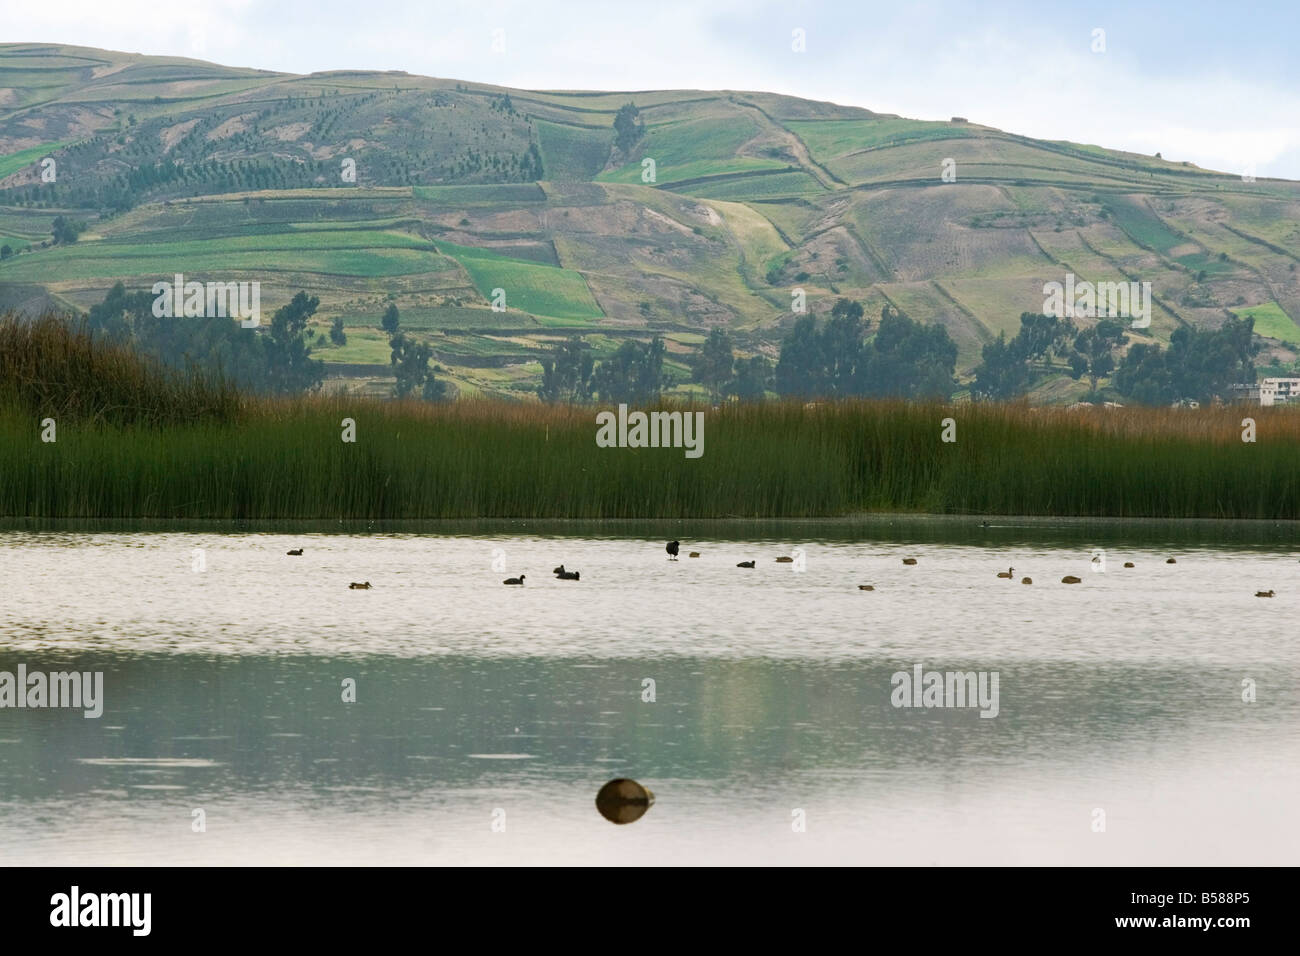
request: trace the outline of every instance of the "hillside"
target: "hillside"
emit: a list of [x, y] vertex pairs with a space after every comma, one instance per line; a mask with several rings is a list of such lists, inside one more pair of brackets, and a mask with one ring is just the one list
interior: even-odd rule
[[[0, 243], [19, 251], [0, 262], [0, 307], [90, 306], [118, 280], [141, 290], [180, 271], [192, 279], [260, 279], [264, 313], [305, 289], [320, 297], [319, 328], [342, 315], [349, 343], [313, 347], [337, 374], [376, 387], [388, 369], [388, 348], [378, 320], [390, 301], [398, 304], [404, 328], [421, 330], [462, 394], [530, 395], [540, 377], [539, 352], [565, 333], [580, 332], [603, 355], [628, 336], [664, 335], [672, 374], [684, 381], [686, 356], [716, 324], [730, 328], [742, 352], [772, 354], [790, 322], [791, 289], [805, 288], [810, 311], [824, 314], [840, 295], [861, 300], [872, 317], [889, 303], [919, 321], [943, 323], [958, 346], [958, 377], [968, 376], [985, 344], [1043, 306], [1042, 285], [1072, 272], [1082, 281], [1151, 281], [1155, 297], [1149, 337], [1163, 343], [1180, 323], [1213, 328], [1231, 312], [1253, 315], [1267, 347], [1260, 362], [1289, 365], [1300, 347], [1300, 183], [1242, 177], [1089, 145], [1035, 140], [968, 122], [925, 122], [767, 93], [724, 91], [526, 91], [391, 72], [329, 72], [302, 76], [48, 44], [0, 44]], [[645, 133], [626, 152], [615, 147], [614, 115], [634, 102]], [[48, 242], [58, 215], [86, 220], [86, 229], [71, 246]], [[1086, 386], [1065, 378], [1039, 383], [1037, 398], [1066, 401]], [[493, 312], [488, 301], [496, 288], [505, 289], [506, 312]], [[55, 160], [56, 181], [41, 182], [45, 157]], [[947, 159], [955, 161], [956, 181], [940, 179]], [[655, 182], [642, 182], [646, 159], [654, 161]], [[345, 159], [355, 162], [355, 182], [344, 181]]]

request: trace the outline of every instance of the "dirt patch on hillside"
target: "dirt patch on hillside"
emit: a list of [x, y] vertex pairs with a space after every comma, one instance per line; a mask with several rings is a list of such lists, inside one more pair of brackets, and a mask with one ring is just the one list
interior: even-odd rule
[[685, 235], [692, 235], [691, 229], [685, 225], [655, 210], [645, 207], [642, 212], [646, 217], [660, 223]]
[[298, 122], [275, 127], [267, 131], [267, 135], [275, 138], [283, 142], [296, 141], [306, 134], [313, 124], [305, 122]]
[[242, 114], [230, 118], [208, 133], [205, 138], [208, 142], [224, 139], [245, 131], [248, 129], [247, 119], [250, 114]]
[[196, 118], [166, 128], [161, 131], [159, 136], [164, 148], [164, 153], [168, 152], [176, 146], [193, 128], [200, 121]]

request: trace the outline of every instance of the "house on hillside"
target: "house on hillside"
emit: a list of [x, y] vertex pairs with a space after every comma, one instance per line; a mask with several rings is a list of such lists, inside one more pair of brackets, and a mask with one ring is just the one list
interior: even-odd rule
[[1232, 401], [1268, 406], [1300, 403], [1300, 378], [1270, 377], [1255, 383], [1236, 384], [1231, 386]]
[[1277, 377], [1263, 379], [1260, 384], [1260, 404], [1268, 406], [1294, 403], [1300, 400], [1300, 378], [1286, 378]]

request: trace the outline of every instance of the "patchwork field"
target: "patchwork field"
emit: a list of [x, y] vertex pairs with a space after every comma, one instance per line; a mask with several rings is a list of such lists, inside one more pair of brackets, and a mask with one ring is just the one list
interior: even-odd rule
[[[690, 354], [712, 327], [730, 328], [740, 353], [776, 355], [797, 289], [820, 316], [841, 296], [860, 300], [873, 321], [887, 304], [922, 322], [943, 324], [958, 347], [958, 392], [997, 333], [1015, 334], [1021, 313], [1042, 307], [1042, 286], [1071, 272], [1087, 282], [1150, 281], [1156, 298], [1150, 335], [1160, 344], [1180, 325], [1215, 326], [1231, 314], [1253, 317], [1271, 367], [1289, 367], [1300, 355], [1300, 183], [1242, 177], [1088, 144], [1034, 140], [971, 122], [921, 121], [775, 94], [678, 90], [627, 92], [528, 91], [402, 74], [354, 72], [298, 76], [66, 46], [3, 44], [0, 51], [0, 240], [16, 253], [0, 262], [0, 305], [87, 308], [119, 280], [137, 290], [179, 272], [190, 278], [263, 281], [263, 310], [277, 308], [301, 288], [320, 298], [314, 333], [341, 317], [349, 344], [314, 341], [314, 351], [336, 369], [335, 386], [383, 390], [390, 350], [378, 324], [388, 304], [398, 305], [404, 330], [431, 343], [446, 378], [468, 395], [531, 396], [540, 379], [539, 357], [562, 336], [581, 332], [601, 355], [629, 338], [667, 337], [672, 391], [690, 396]], [[626, 150], [615, 146], [614, 116], [628, 102], [637, 106], [643, 133]], [[1078, 384], [1067, 379], [1035, 388], [1044, 401], [1072, 401]], [[81, 228], [76, 242], [53, 241], [58, 216]], [[41, 183], [39, 161], [49, 155], [59, 164], [57, 183]], [[491, 307], [497, 289], [504, 293], [504, 312]]]

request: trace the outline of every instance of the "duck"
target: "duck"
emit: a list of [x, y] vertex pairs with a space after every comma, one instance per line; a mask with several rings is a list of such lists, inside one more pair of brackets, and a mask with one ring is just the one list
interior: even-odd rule
[[680, 546], [679, 542], [674, 540], [667, 543], [666, 546], [666, 550], [670, 557], [674, 559], [678, 556]]
[[688, 558], [700, 558], [700, 552], [693, 551], [688, 554]]
[[1009, 579], [1013, 578], [1014, 568], [1009, 567], [1006, 572], [998, 572], [997, 575], [998, 578], [1004, 578]]
[[370, 589], [372, 586], [369, 581], [362, 583], [353, 582], [349, 584], [349, 589]]
[[515, 586], [519, 586], [524, 584], [525, 575], [522, 574], [516, 578], [509, 578], [504, 580], [502, 584]]
[[289, 556], [302, 556], [304, 552], [302, 548], [294, 549], [285, 552]]
[[580, 573], [576, 571], [563, 571], [556, 576], [558, 580], [571, 580], [576, 581], [580, 580]]
[[865, 584], [861, 584], [863, 585], [858, 585], [858, 589], [864, 591], [874, 591], [875, 589], [873, 585]]
[[1255, 596], [1261, 598], [1271, 598], [1275, 596], [1275, 592], [1271, 589], [1267, 591], [1257, 591]]
[[565, 568], [563, 564], [553, 569], [553, 573], [557, 575], [561, 575], [565, 573]]
[[1135, 564], [1132, 562], [1125, 562], [1123, 565], [1124, 568], [1129, 569], [1134, 568]]
[[1022, 578], [1021, 583], [1024, 585], [1032, 585], [1032, 579], [1026, 576]]
[[917, 565], [917, 559], [913, 558], [904, 558], [901, 562], [905, 565]]
[[1061, 583], [1066, 584], [1074, 584], [1081, 583], [1081, 578], [1072, 575], [1068, 575], [1062, 578]]
[[794, 559], [790, 556], [780, 556], [775, 559], [776, 563], [793, 563]]
[[739, 562], [737, 565], [738, 568], [747, 568], [751, 569], [755, 567], [755, 561], [751, 560], [749, 561]]

